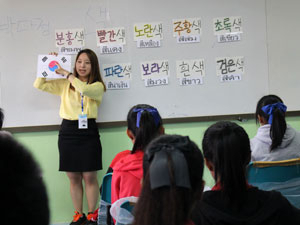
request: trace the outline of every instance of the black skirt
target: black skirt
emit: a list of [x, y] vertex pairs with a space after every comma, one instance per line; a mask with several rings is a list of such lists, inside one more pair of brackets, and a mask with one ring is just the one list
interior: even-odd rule
[[60, 129], [59, 134], [58, 144], [59, 152], [59, 171], [76, 172], [84, 172], [102, 170], [102, 149], [97, 125], [95, 119], [88, 119], [88, 129], [78, 129], [78, 120], [73, 121], [63, 119]]

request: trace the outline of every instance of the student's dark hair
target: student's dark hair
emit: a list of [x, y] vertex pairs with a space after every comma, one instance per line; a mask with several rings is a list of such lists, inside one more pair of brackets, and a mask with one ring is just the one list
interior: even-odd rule
[[[155, 139], [147, 146], [143, 160], [144, 178], [141, 193], [138, 201], [134, 209], [134, 220], [133, 225], [166, 225], [185, 225], [190, 219], [191, 213], [197, 201], [201, 199], [203, 187], [203, 183], [202, 179], [204, 163], [203, 157], [201, 152], [195, 143], [189, 140], [189, 138], [177, 135], [161, 135]], [[161, 176], [161, 169], [152, 170], [151, 167], [154, 158], [160, 151], [165, 151], [167, 155], [167, 165], [170, 182], [169, 185], [164, 186], [164, 185], [153, 188], [151, 182], [150, 178], [153, 174], [150, 173], [156, 173], [156, 176]], [[188, 179], [190, 183], [190, 187], [189, 188], [178, 185], [178, 180], [174, 178], [177, 177], [175, 167], [182, 163], [182, 161], [177, 161], [176, 165], [171, 155], [178, 151], [182, 153], [186, 162], [188, 174], [185, 176], [181, 174], [180, 176]], [[181, 172], [183, 170], [176, 170]]]
[[[127, 118], [127, 128], [132, 132], [135, 137], [135, 142], [133, 146], [132, 153], [134, 153], [138, 150], [144, 150], [149, 142], [159, 135], [162, 124], [162, 120], [158, 112], [157, 113], [158, 120], [156, 123], [155, 116], [150, 112], [146, 110], [148, 109], [153, 110], [157, 110], [154, 107], [146, 104], [139, 104], [134, 106], [133, 106], [128, 113]], [[135, 111], [139, 109], [144, 110], [142, 111], [139, 123], [139, 127], [137, 127], [137, 116], [138, 112]]]
[[[271, 151], [278, 147], [282, 142], [282, 140], [286, 131], [287, 126], [285, 118], [285, 112], [284, 112], [278, 108], [274, 108], [273, 113], [273, 118], [270, 130], [270, 136], [272, 140], [272, 143], [270, 147], [270, 151]], [[276, 103], [283, 103], [282, 99], [275, 95], [266, 95], [259, 100], [257, 104], [255, 116], [256, 117], [256, 121], [258, 124], [258, 115], [265, 119], [267, 122], [269, 118], [269, 115], [265, 113], [262, 109], [262, 107], [268, 105]]]
[[1, 130], [3, 125], [4, 117], [3, 109], [1, 107], [0, 110], [0, 130]]
[[41, 172], [39, 167], [29, 152], [21, 145], [15, 141], [12, 137], [0, 135], [0, 151], [1, 157], [0, 162], [1, 180], [6, 183], [2, 185], [2, 191], [7, 197], [2, 212], [3, 216], [1, 219], [1, 224], [11, 224], [13, 220], [13, 224], [34, 225], [49, 225], [49, 212], [47, 192], [41, 176]]
[[[88, 83], [90, 84], [98, 81], [102, 83], [104, 87], [104, 91], [106, 91], [106, 87], [103, 81], [100, 71], [99, 63], [98, 58], [95, 52], [90, 49], [84, 49], [80, 51], [79, 51], [76, 57], [76, 59], [75, 61], [76, 63], [79, 57], [82, 53], [86, 53], [90, 61], [91, 65], [91, 72], [89, 76]], [[75, 65], [73, 73], [75, 77], [78, 77], [78, 74], [76, 70], [76, 66]]]
[[205, 132], [202, 144], [204, 158], [213, 164], [214, 170], [214, 178], [216, 182], [219, 182], [224, 199], [231, 203], [235, 203], [239, 204], [242, 203], [247, 189], [246, 169], [251, 157], [250, 142], [247, 134], [243, 128], [233, 122], [221, 121], [210, 126]]

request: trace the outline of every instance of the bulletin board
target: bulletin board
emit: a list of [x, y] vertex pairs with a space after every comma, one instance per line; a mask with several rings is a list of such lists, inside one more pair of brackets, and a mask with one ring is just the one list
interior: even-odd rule
[[[268, 66], [267, 31], [274, 32], [266, 29], [267, 25], [266, 2], [261, 0], [243, 1], [229, 0], [225, 2], [214, 0], [188, 0], [184, 1], [174, 0], [154, 0], [150, 1], [142, 0], [93, 0], [81, 1], [73, 0], [57, 1], [39, 1], [29, 0], [25, 3], [15, 0], [2, 0], [0, 10], [0, 73], [1, 105], [5, 113], [5, 127], [28, 127], [58, 125], [61, 121], [59, 115], [60, 97], [37, 90], [32, 86], [37, 74], [37, 61], [38, 55], [56, 51], [54, 30], [61, 29], [84, 28], [85, 36], [85, 47], [92, 49], [97, 53], [101, 65], [117, 63], [131, 63], [132, 69], [132, 76], [129, 89], [117, 90], [107, 90], [104, 95], [97, 119], [98, 123], [125, 121], [128, 110], [135, 104], [145, 103], [157, 107], [163, 119], [216, 116], [254, 113], [257, 99], [275, 89], [270, 87], [270, 78], [268, 72]], [[101, 54], [96, 42], [96, 29], [110, 27], [125, 27], [126, 41], [123, 52], [119, 54]], [[180, 86], [176, 74], [176, 60], [187, 59], [204, 58], [205, 66], [205, 74], [202, 85]], [[137, 48], [137, 44], [134, 40], [133, 24], [161, 22], [163, 30], [163, 37], [160, 48]], [[168, 85], [150, 87], [146, 87], [141, 77], [141, 62], [153, 60], [168, 60], [169, 66], [169, 72]], [[240, 41], [224, 43], [218, 42], [213, 30], [213, 22], [216, 17], [241, 17], [243, 30]], [[201, 18], [201, 29], [200, 42], [192, 43], [178, 44], [173, 35], [173, 27], [172, 20], [181, 18]], [[216, 73], [216, 58], [242, 56], [244, 60], [244, 73], [241, 80], [233, 82], [221, 82]], [[299, 110], [299, 103], [292, 108]], [[272, 57], [272, 63], [276, 63]]]

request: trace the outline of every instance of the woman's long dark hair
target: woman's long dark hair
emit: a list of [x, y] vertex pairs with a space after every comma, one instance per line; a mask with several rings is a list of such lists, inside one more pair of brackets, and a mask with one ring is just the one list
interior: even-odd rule
[[205, 132], [202, 144], [204, 158], [213, 164], [214, 170], [215, 181], [220, 184], [223, 195], [228, 202], [233, 203], [242, 203], [247, 189], [246, 168], [250, 160], [251, 155], [250, 142], [247, 134], [243, 128], [236, 124], [231, 122], [222, 121], [214, 124], [208, 128]]
[[[154, 107], [146, 104], [139, 104], [134, 106], [133, 106], [128, 113], [127, 118], [127, 128], [132, 132], [135, 137], [135, 142], [133, 146], [132, 153], [132, 154], [136, 152], [138, 150], [144, 150], [148, 143], [160, 134], [160, 130], [162, 126], [162, 120], [158, 112], [157, 113], [158, 121], [157, 125], [154, 117], [147, 109], [157, 110]], [[134, 111], [138, 109], [142, 109], [144, 110], [141, 114], [141, 115], [139, 123], [139, 127], [136, 126], [137, 122], [137, 114], [139, 113]]]
[[[148, 146], [145, 153], [143, 165], [144, 173], [143, 185], [139, 199], [134, 209], [134, 221], [132, 225], [184, 225], [190, 220], [190, 216], [196, 202], [201, 199], [203, 184], [202, 179], [204, 163], [203, 157], [201, 152], [195, 143], [189, 140], [185, 143], [181, 141], [186, 138], [178, 135], [162, 135], [151, 142]], [[149, 158], [148, 153], [152, 151], [159, 152], [160, 150], [159, 145], [167, 145], [167, 148], [171, 147], [167, 162], [170, 179], [170, 186], [164, 186], [153, 189], [151, 189], [150, 175], [151, 171], [149, 168], [151, 165], [153, 158]], [[191, 188], [178, 187], [175, 183], [175, 178], [174, 161], [172, 161], [171, 156], [173, 150], [178, 150], [183, 153], [183, 154], [188, 166], [188, 174]]]
[[[270, 147], [270, 151], [271, 151], [278, 147], [282, 142], [282, 140], [286, 131], [286, 126], [287, 128], [285, 117], [285, 112], [277, 108], [274, 108], [273, 115], [273, 119], [270, 130], [270, 138], [272, 139], [272, 143]], [[258, 115], [265, 119], [267, 122], [269, 118], [269, 116], [262, 109], [262, 107], [268, 105], [276, 103], [283, 103], [282, 99], [275, 95], [268, 95], [263, 97], [259, 100], [257, 104], [255, 116], [256, 117], [256, 121], [258, 124]]]
[[[75, 62], [77, 62], [77, 61], [79, 57], [82, 53], [86, 53], [91, 63], [91, 72], [88, 78], [88, 83], [90, 84], [98, 81], [102, 83], [104, 87], [104, 91], [106, 91], [106, 87], [101, 76], [99, 64], [98, 58], [94, 51], [93, 51], [90, 49], [84, 49], [77, 53]], [[78, 77], [78, 74], [76, 70], [76, 66], [75, 65], [73, 73], [75, 77]]]

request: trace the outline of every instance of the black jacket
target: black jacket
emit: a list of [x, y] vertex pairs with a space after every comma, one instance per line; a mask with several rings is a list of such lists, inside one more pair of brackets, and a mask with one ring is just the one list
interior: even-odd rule
[[273, 191], [263, 191], [253, 187], [248, 189], [246, 197], [242, 204], [235, 206], [231, 201], [230, 203], [223, 198], [221, 191], [208, 191], [203, 193], [202, 200], [197, 205], [193, 212], [192, 219], [196, 225], [300, 225], [300, 210], [291, 205], [287, 199], [282, 196], [279, 192]]

